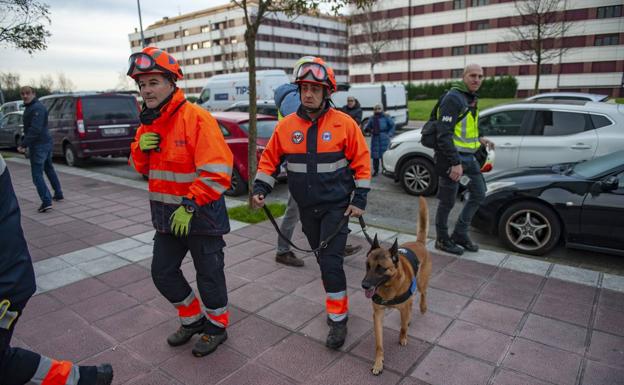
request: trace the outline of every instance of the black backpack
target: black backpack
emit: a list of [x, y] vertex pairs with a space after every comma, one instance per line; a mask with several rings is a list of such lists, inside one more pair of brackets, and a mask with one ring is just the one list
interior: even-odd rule
[[[442, 94], [433, 108], [430, 114], [429, 120], [426, 122], [421, 131], [421, 144], [428, 148], [435, 149], [437, 141], [437, 127], [439, 123], [437, 115], [439, 106], [443, 98], [451, 91], [447, 91]], [[470, 112], [468, 108], [467, 110], [458, 117], [457, 121], [461, 121]]]

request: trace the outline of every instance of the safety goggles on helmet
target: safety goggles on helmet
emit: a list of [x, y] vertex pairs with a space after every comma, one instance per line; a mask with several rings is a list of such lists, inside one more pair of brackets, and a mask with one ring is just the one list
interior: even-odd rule
[[168, 73], [172, 72], [169, 70], [164, 68], [156, 63], [156, 62], [151, 56], [147, 54], [142, 52], [138, 52], [131, 55], [129, 59], [129, 69], [127, 73], [128, 76], [132, 76], [134, 74], [135, 70], [141, 72], [150, 72], [156, 69], [160, 72]]
[[309, 75], [316, 81], [324, 83], [328, 83], [328, 74], [326, 68], [322, 65], [318, 63], [314, 62], [305, 63], [300, 66], [296, 75], [296, 80], [305, 80]]

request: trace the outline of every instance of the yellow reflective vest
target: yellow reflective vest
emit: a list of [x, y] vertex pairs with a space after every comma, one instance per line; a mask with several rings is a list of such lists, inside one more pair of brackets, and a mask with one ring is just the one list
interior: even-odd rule
[[477, 108], [474, 115], [469, 111], [464, 118], [455, 125], [453, 138], [453, 142], [459, 152], [474, 153], [480, 148], [478, 125], [478, 108]]

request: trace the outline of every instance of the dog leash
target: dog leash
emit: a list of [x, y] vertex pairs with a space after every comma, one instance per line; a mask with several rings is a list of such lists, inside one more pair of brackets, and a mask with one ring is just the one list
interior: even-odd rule
[[[314, 253], [318, 257], [318, 252], [323, 249], [327, 247], [331, 240], [336, 237], [344, 225], [348, 223], [349, 217], [345, 215], [340, 222], [335, 230], [328, 236], [326, 240], [321, 241], [318, 247], [314, 249], [304, 249], [297, 246], [287, 237], [282, 233], [272, 214], [265, 204], [262, 208], [277, 232], [279, 237], [285, 241], [291, 246], [297, 250], [307, 253]], [[363, 220], [360, 216], [360, 225], [364, 224]], [[366, 233], [367, 239], [371, 238], [367, 234]], [[369, 240], [369, 242], [373, 242]]]
[[367, 227], [362, 215], [357, 219], [359, 219], [359, 223], [361, 227], [366, 239], [371, 246], [373, 244], [373, 240], [369, 235], [366, 230], [367, 230]]

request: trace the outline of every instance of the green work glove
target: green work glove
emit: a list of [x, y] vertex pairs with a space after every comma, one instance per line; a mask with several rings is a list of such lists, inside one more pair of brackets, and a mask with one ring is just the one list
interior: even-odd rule
[[170, 218], [170, 225], [173, 235], [179, 237], [184, 236], [188, 236], [190, 228], [190, 224], [193, 214], [192, 212], [188, 212], [184, 206], [179, 206], [173, 213]]
[[160, 136], [156, 133], [152, 132], [148, 132], [143, 134], [142, 134], [139, 140], [139, 146], [142, 151], [147, 151], [157, 149], [160, 141]]

